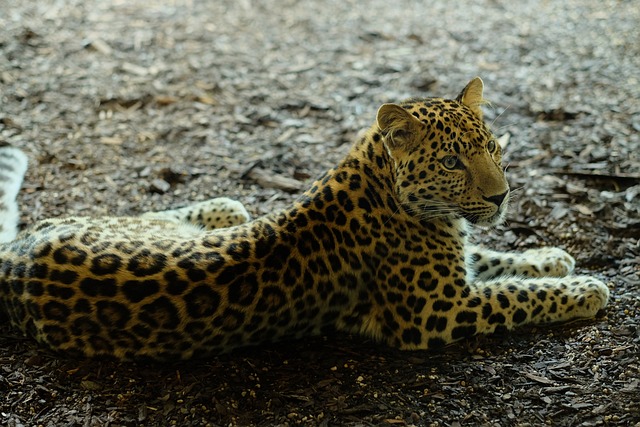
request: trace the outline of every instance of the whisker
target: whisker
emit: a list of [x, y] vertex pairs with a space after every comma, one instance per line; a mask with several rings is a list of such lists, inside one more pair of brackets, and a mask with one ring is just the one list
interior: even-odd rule
[[521, 187], [516, 188], [511, 190], [511, 192], [510, 203], [518, 201], [523, 194], [524, 187], [521, 186]]
[[516, 123], [511, 123], [502, 126], [496, 129], [496, 133], [502, 130], [516, 125]]
[[511, 104], [509, 104], [499, 115], [494, 118], [490, 125], [491, 128], [495, 122], [511, 107]]
[[387, 224], [391, 219], [394, 216], [400, 211], [402, 204], [399, 204], [396, 209], [390, 217], [384, 222], [383, 226]]
[[403, 205], [406, 211], [421, 220], [432, 220], [442, 218], [449, 217], [453, 214], [457, 213], [457, 209], [445, 203], [431, 201], [427, 204], [410, 204], [404, 203]]

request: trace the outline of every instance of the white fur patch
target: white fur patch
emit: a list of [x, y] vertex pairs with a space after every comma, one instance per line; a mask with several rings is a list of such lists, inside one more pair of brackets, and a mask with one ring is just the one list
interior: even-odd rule
[[16, 198], [22, 183], [24, 175], [26, 171], [28, 162], [27, 156], [19, 149], [12, 147], [0, 147], [0, 243], [13, 241], [17, 234], [17, 226], [19, 218], [19, 212]]

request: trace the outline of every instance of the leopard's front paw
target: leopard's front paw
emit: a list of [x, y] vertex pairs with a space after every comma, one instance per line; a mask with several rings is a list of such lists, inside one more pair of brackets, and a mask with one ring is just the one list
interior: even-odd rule
[[540, 323], [547, 323], [562, 322], [582, 318], [594, 318], [600, 310], [604, 309], [609, 301], [610, 293], [608, 286], [603, 282], [592, 276], [571, 276], [564, 278], [549, 278], [531, 279], [529, 283], [542, 283], [543, 290], [535, 292], [535, 298], [539, 299], [541, 310]]
[[522, 254], [526, 259], [527, 263], [531, 265], [531, 271], [528, 273], [529, 277], [564, 277], [574, 272], [575, 262], [574, 258], [565, 251], [559, 248], [551, 247], [545, 247], [547, 248], [531, 249], [526, 251]]
[[605, 307], [609, 300], [610, 291], [606, 284], [596, 278], [589, 276], [575, 276], [571, 282], [571, 286], [575, 291], [577, 295], [576, 314], [581, 317], [591, 317], [595, 316], [597, 312]]

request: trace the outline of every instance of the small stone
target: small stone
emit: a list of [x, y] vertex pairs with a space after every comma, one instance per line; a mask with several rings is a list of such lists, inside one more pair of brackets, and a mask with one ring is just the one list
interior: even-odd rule
[[150, 191], [154, 193], [163, 194], [169, 191], [171, 187], [171, 185], [166, 181], [162, 179], [154, 179], [151, 183], [150, 187]]

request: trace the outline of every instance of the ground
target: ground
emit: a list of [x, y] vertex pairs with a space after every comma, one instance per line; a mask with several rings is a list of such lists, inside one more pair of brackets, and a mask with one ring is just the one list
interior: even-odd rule
[[594, 274], [608, 283], [613, 294], [608, 309], [596, 320], [468, 340], [439, 352], [400, 352], [350, 336], [321, 337], [242, 351], [205, 361], [165, 365], [122, 364], [65, 359], [47, 353], [6, 326], [0, 326], [0, 425], [112, 425], [497, 425], [637, 425], [640, 421], [640, 70], [640, 9], [633, 0], [427, 2], [371, 0], [283, 1], [110, 0], [0, 1], [0, 141], [23, 147], [31, 162], [20, 199], [23, 227], [45, 217], [65, 215], [133, 215], [223, 195], [241, 200], [256, 216], [288, 205], [312, 179], [340, 159], [359, 130], [370, 125], [380, 104], [411, 96], [442, 95], [453, 97], [475, 75], [483, 77], [490, 105], [485, 112], [497, 135], [507, 135], [506, 158], [510, 183], [519, 190], [507, 222], [495, 230], [478, 232], [477, 241], [502, 249], [518, 250], [557, 244], [576, 256], [579, 272]]

